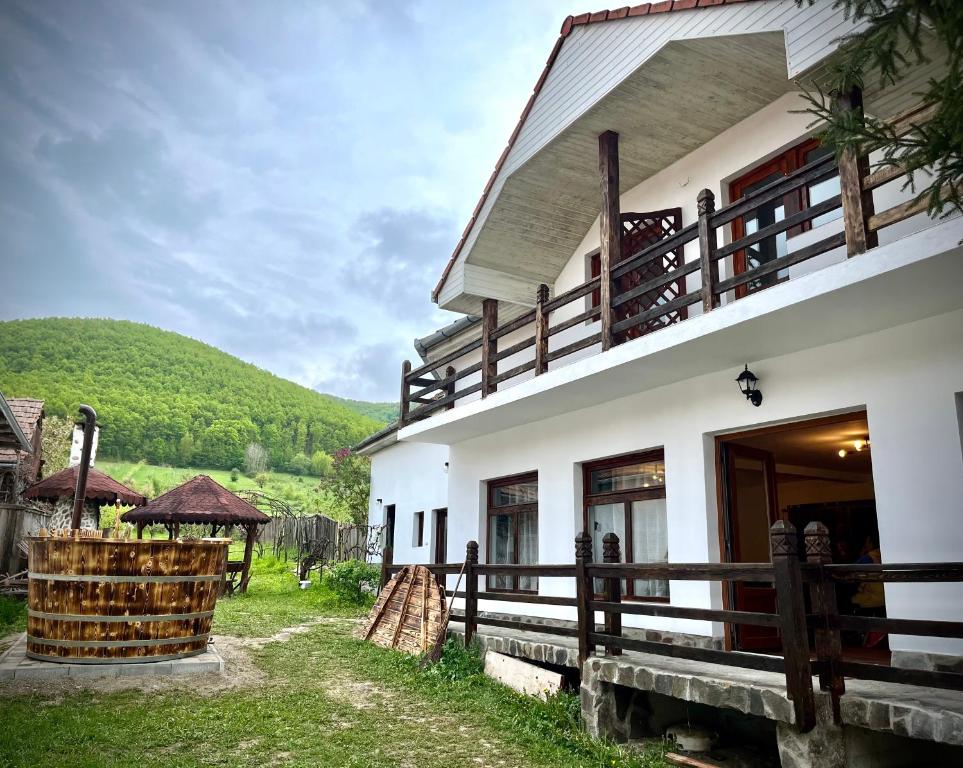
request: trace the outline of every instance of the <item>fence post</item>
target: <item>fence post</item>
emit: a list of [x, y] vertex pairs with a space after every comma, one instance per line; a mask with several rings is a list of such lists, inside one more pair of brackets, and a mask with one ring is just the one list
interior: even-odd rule
[[466, 548], [465, 567], [465, 635], [465, 646], [469, 646], [477, 630], [477, 582], [478, 576], [476, 570], [479, 560], [479, 544], [475, 541], [469, 541]]
[[710, 189], [702, 189], [697, 197], [698, 226], [700, 253], [700, 267], [702, 283], [703, 312], [708, 312], [719, 306], [719, 298], [716, 294], [716, 287], [718, 283], [718, 264], [716, 260], [717, 242], [716, 230], [711, 221], [711, 217], [715, 210], [715, 195]]
[[621, 262], [621, 242], [622, 230], [620, 206], [618, 132], [606, 131], [598, 136], [599, 147], [598, 160], [601, 196], [600, 231], [600, 288], [601, 338], [602, 352], [612, 347], [613, 339], [612, 329], [611, 292], [612, 287], [611, 268]]
[[[858, 148], [847, 148], [840, 157], [838, 163], [844, 224], [848, 257], [864, 252], [878, 245], [877, 233], [868, 230], [867, 221], [874, 212], [872, 191], [863, 191], [863, 179], [869, 172], [869, 158]], [[855, 121], [860, 123], [864, 121], [862, 92], [860, 88], [854, 87], [849, 92], [833, 94], [833, 109], [838, 112], [852, 112]]]
[[[840, 709], [840, 698], [845, 691], [844, 677], [838, 672], [838, 666], [841, 656], [841, 638], [838, 626], [832, 626], [833, 619], [838, 616], [837, 596], [835, 583], [825, 575], [820, 567], [816, 581], [810, 583], [810, 594], [813, 614], [824, 617], [827, 622], [826, 628], [816, 628], [814, 633], [816, 656], [821, 664], [819, 676], [821, 690], [830, 692], [834, 721], [841, 724]], [[832, 559], [829, 533], [827, 527], [821, 522], [815, 521], [808, 524], [805, 529], [805, 547], [807, 562], [819, 566], [831, 563]]]
[[787, 695], [793, 702], [795, 713], [795, 725], [800, 732], [809, 732], [815, 726], [815, 701], [813, 692], [802, 578], [799, 558], [797, 532], [789, 521], [777, 520], [770, 529], [771, 548], [777, 606], [780, 623], [787, 690]]
[[594, 612], [589, 607], [589, 602], [593, 596], [593, 586], [591, 577], [586, 573], [586, 566], [592, 563], [592, 540], [590, 535], [583, 530], [575, 538], [576, 601], [577, 606], [578, 662], [580, 671], [589, 656], [594, 652], [594, 645], [590, 640], [590, 634], [594, 632]]
[[411, 371], [411, 362], [405, 359], [402, 364], [401, 381], [401, 390], [399, 412], [399, 424], [404, 426], [408, 419], [409, 411], [409, 388], [407, 378]]
[[[445, 385], [445, 396], [449, 397], [455, 394], [456, 388], [456, 382], [452, 380]], [[445, 373], [445, 378], [450, 379], [456, 375], [456, 369], [452, 366], [447, 366]], [[445, 406], [445, 410], [452, 410], [455, 406], [454, 399]]]
[[549, 290], [547, 284], [539, 284], [535, 312], [535, 375], [539, 375], [548, 371], [549, 314], [544, 308], [549, 299]]
[[389, 547], [385, 547], [382, 552], [381, 575], [379, 589], [379, 593], [383, 589], [390, 579], [388, 567], [393, 564], [393, 548]]
[[[620, 544], [619, 537], [611, 531], [603, 536], [603, 562], [607, 564], [618, 564], [621, 560]], [[621, 578], [618, 574], [607, 579], [605, 593], [607, 602], [621, 603]], [[620, 613], [605, 612], [605, 634], [621, 637], [622, 633], [622, 619]], [[614, 646], [606, 646], [606, 655], [618, 656], [622, 654], [622, 649]]]
[[497, 339], [491, 337], [498, 326], [498, 302], [494, 299], [483, 299], [482, 347], [482, 385], [481, 394], [483, 398], [496, 391], [497, 387], [495, 380], [497, 376]]

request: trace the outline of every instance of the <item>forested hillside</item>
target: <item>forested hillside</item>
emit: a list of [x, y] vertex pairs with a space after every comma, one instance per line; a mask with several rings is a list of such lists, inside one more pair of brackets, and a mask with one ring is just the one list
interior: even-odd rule
[[384, 422], [360, 414], [345, 402], [289, 382], [201, 342], [141, 324], [115, 320], [59, 318], [0, 322], [0, 390], [5, 396], [43, 398], [46, 414], [75, 418], [79, 402], [87, 402], [97, 410], [101, 429], [99, 456], [155, 463], [228, 469], [242, 466], [246, 445], [257, 441], [267, 450], [273, 470], [302, 472], [316, 451], [332, 452], [351, 445], [382, 426]]

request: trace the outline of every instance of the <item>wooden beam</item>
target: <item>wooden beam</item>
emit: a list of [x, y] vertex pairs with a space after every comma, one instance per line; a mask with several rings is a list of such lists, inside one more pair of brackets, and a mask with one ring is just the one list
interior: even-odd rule
[[716, 293], [718, 281], [718, 264], [716, 260], [717, 246], [716, 230], [711, 221], [712, 215], [715, 211], [715, 197], [712, 191], [704, 188], [697, 196], [699, 241], [700, 249], [700, 265], [702, 284], [703, 312], [709, 312], [720, 304]]
[[535, 375], [539, 375], [548, 371], [549, 314], [545, 307], [549, 299], [549, 290], [547, 285], [543, 283], [538, 287], [535, 320]]
[[494, 299], [484, 299], [483, 304], [482, 350], [482, 388], [481, 393], [483, 398], [496, 391], [497, 387], [496, 379], [497, 375], [497, 339], [492, 336], [498, 326], [498, 302]]
[[621, 222], [619, 190], [618, 132], [606, 131], [599, 136], [599, 153], [598, 160], [601, 196], [600, 233], [600, 295], [602, 351], [608, 350], [612, 345], [611, 276], [611, 268], [621, 260]]
[[[869, 173], [869, 165], [868, 156], [858, 149], [847, 149], [839, 159], [839, 173], [844, 223], [848, 256], [854, 256], [878, 245], [878, 239], [875, 233], [868, 228], [867, 221], [874, 213], [872, 192], [863, 188], [863, 180]], [[856, 120], [863, 121], [863, 108], [862, 93], [859, 88], [854, 88], [847, 93], [834, 95], [834, 108], [839, 112], [854, 111]]]
[[244, 593], [247, 591], [248, 584], [250, 580], [250, 572], [253, 550], [257, 529], [257, 524], [249, 524], [245, 526], [246, 534], [245, 546], [242, 572], [239, 587], [239, 592]]
[[407, 422], [408, 418], [410, 405], [409, 398], [409, 385], [407, 378], [411, 371], [411, 362], [405, 359], [402, 364], [399, 420], [399, 424], [403, 426]]
[[451, 401], [446, 404], [445, 409], [449, 410], [455, 407], [454, 396], [456, 389], [456, 369], [452, 366], [447, 366], [445, 373], [445, 379], [448, 380], [444, 388], [446, 397], [452, 398]]

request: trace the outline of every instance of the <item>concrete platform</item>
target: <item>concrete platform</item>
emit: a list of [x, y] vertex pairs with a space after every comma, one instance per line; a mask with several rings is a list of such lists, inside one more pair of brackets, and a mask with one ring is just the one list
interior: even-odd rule
[[111, 664], [76, 664], [41, 661], [26, 657], [27, 640], [24, 632], [0, 658], [0, 683], [15, 680], [46, 680], [62, 678], [82, 678], [87, 680], [122, 677], [134, 677], [181, 676], [224, 671], [224, 661], [214, 646], [210, 644], [204, 653], [182, 659], [152, 662]]

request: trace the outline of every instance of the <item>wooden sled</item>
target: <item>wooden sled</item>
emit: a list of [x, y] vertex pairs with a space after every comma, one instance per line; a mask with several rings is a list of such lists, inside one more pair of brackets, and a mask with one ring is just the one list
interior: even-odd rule
[[446, 601], [444, 592], [433, 574], [423, 566], [405, 566], [386, 584], [373, 607], [363, 634], [364, 639], [382, 647], [395, 649], [414, 655], [432, 653], [446, 617]]

